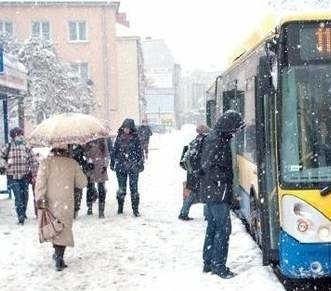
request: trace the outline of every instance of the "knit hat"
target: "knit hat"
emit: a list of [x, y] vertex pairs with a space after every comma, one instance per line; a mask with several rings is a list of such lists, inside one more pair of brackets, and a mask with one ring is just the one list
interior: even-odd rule
[[19, 127], [15, 127], [11, 129], [9, 134], [12, 139], [13, 139], [17, 136], [25, 134], [24, 133], [23, 129]]
[[205, 134], [209, 132], [210, 130], [208, 126], [201, 124], [196, 127], [196, 132], [199, 134]]

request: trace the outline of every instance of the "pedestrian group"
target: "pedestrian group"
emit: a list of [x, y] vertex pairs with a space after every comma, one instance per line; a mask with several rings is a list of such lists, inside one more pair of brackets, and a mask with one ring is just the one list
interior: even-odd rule
[[[19, 224], [23, 225], [26, 218], [26, 212], [28, 200], [28, 187], [29, 183], [33, 186], [35, 198], [35, 208], [38, 219], [40, 241], [49, 241], [53, 244], [54, 252], [53, 257], [57, 271], [61, 271], [67, 267], [63, 258], [66, 247], [74, 245], [72, 227], [74, 218], [76, 218], [80, 209], [82, 197], [82, 189], [87, 187], [86, 195], [87, 215], [93, 215], [93, 203], [98, 199], [98, 215], [100, 219], [104, 218], [105, 204], [107, 190], [104, 183], [108, 180], [107, 169], [109, 165], [116, 174], [118, 185], [116, 196], [118, 203], [118, 215], [123, 214], [124, 203], [127, 192], [127, 182], [129, 182], [132, 210], [135, 217], [140, 217], [139, 207], [140, 197], [138, 187], [139, 175], [144, 169], [144, 162], [148, 157], [149, 140], [152, 132], [145, 119], [137, 130], [133, 119], [125, 119], [118, 130], [114, 146], [111, 139], [100, 138], [91, 141], [84, 145], [74, 144], [53, 147], [48, 157], [41, 161], [24, 142], [24, 134], [22, 128], [13, 128], [10, 132], [10, 141], [2, 150], [1, 155], [3, 163], [0, 167], [0, 173], [7, 175], [8, 187], [15, 195], [15, 206]], [[204, 214], [207, 221], [207, 226], [203, 250], [203, 272], [215, 274], [225, 279], [232, 278], [235, 274], [226, 266], [231, 230], [230, 208], [232, 201], [232, 184], [233, 180], [232, 157], [230, 145], [232, 137], [245, 125], [240, 115], [237, 111], [229, 110], [222, 115], [211, 130], [205, 125], [197, 125], [197, 136], [189, 145], [184, 147], [180, 162], [181, 167], [187, 171], [186, 180], [183, 186], [183, 204], [178, 218], [184, 221], [193, 220], [189, 215], [191, 204], [200, 202], [204, 204]]]

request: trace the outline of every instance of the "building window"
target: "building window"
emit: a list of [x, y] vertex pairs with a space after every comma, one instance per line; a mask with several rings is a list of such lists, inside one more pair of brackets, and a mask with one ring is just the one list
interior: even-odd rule
[[4, 21], [0, 21], [0, 33], [3, 33], [11, 35], [13, 34], [13, 26], [12, 22]]
[[32, 23], [32, 37], [41, 38], [39, 39], [46, 40], [50, 40], [50, 26], [49, 22], [45, 22], [37, 21]]
[[84, 80], [87, 80], [88, 78], [88, 63], [83, 63], [83, 62], [81, 63], [71, 63], [71, 66], [76, 75]]
[[87, 41], [87, 27], [86, 22], [70, 21], [69, 24], [69, 37], [70, 41]]

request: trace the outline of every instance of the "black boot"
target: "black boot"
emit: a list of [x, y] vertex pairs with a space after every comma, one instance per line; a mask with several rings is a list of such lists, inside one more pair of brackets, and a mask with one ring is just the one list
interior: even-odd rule
[[88, 202], [87, 204], [88, 210], [87, 211], [87, 215], [93, 215], [92, 204], [93, 206], [92, 202]]
[[126, 193], [124, 193], [117, 191], [117, 197], [118, 205], [118, 209], [117, 213], [119, 214], [123, 214], [124, 201]]
[[55, 255], [54, 253], [53, 258], [55, 261], [55, 267], [57, 271], [61, 271], [65, 268], [67, 267], [63, 259], [65, 250], [65, 246], [58, 246], [56, 245], [54, 246], [55, 250]]
[[100, 199], [99, 201], [99, 218], [104, 218], [105, 216], [104, 217], [105, 202], [100, 202]]
[[18, 224], [23, 225], [24, 225], [25, 218], [24, 215], [22, 215], [18, 217]]
[[124, 200], [117, 199], [118, 201], [118, 209], [117, 213], [119, 214], [123, 214]]
[[131, 196], [132, 208], [134, 216], [139, 217], [140, 215], [138, 208], [139, 204], [139, 199], [140, 201], [139, 194], [140, 193], [135, 193], [131, 194]]

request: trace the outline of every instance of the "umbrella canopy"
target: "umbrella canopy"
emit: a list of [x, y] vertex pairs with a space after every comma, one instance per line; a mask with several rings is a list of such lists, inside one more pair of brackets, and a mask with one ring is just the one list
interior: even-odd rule
[[27, 139], [28, 143], [32, 146], [47, 146], [54, 147], [66, 144], [84, 144], [92, 140], [109, 137], [110, 131], [108, 127], [100, 120], [95, 117], [89, 115], [77, 113], [66, 113], [62, 114], [56, 115], [50, 118], [45, 120], [35, 128]]

